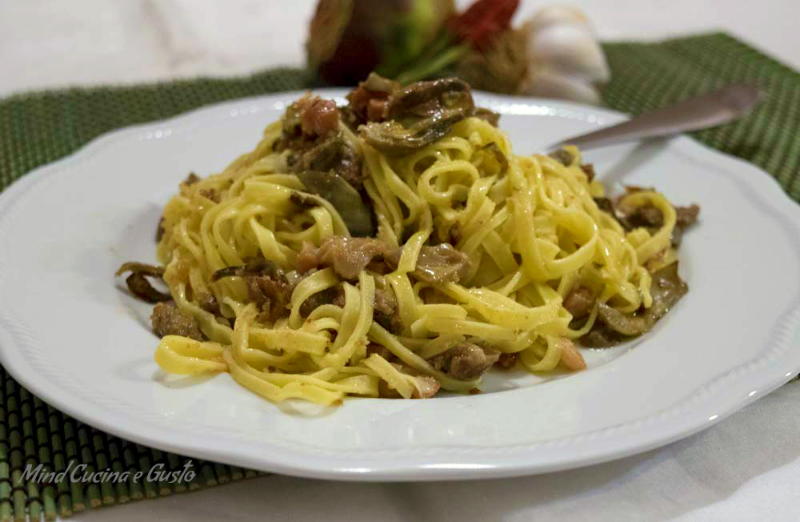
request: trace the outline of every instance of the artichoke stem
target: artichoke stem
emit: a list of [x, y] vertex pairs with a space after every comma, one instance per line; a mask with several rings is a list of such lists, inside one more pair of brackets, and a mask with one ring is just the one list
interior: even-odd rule
[[397, 76], [396, 80], [404, 85], [428, 78], [442, 71], [455, 63], [469, 50], [469, 46], [465, 45], [460, 45], [448, 48], [443, 52], [430, 58], [421, 61], [415, 64], [409, 69]]

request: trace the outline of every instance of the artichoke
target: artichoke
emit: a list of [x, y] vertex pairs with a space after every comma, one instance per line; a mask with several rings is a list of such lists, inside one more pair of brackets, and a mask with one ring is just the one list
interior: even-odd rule
[[375, 71], [386, 77], [394, 77], [417, 58], [435, 38], [446, 20], [455, 13], [453, 0], [320, 0], [311, 23], [307, 49], [308, 66], [325, 82], [337, 85], [353, 85], [367, 77], [370, 72]]

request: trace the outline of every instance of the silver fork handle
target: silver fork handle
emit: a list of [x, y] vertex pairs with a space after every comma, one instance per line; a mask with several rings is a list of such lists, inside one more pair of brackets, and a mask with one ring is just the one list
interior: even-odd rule
[[750, 111], [761, 100], [762, 92], [754, 86], [743, 84], [736, 84], [692, 99], [676, 103], [660, 109], [645, 113], [624, 122], [585, 134], [563, 140], [548, 147], [548, 151], [556, 150], [565, 145], [575, 145], [582, 149], [588, 149], [623, 142], [664, 136], [716, 126], [736, 119]]

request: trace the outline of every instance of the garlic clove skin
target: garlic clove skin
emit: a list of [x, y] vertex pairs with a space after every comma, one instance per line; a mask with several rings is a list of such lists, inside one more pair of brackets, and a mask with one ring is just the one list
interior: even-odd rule
[[523, 89], [523, 93], [528, 95], [546, 98], [556, 98], [594, 105], [599, 104], [600, 100], [599, 92], [592, 83], [579, 76], [574, 76], [550, 69], [538, 69], [526, 81], [526, 85]]
[[587, 17], [580, 9], [566, 6], [554, 6], [539, 10], [523, 27], [527, 35], [528, 74], [518, 92], [543, 97], [560, 98], [584, 103], [595, 104], [600, 103], [600, 96], [596, 85], [610, 80], [610, 71], [602, 49]]
[[572, 76], [579, 76], [588, 81], [599, 82], [607, 82], [610, 77], [610, 72], [602, 49], [588, 26], [581, 22], [565, 21], [544, 26], [536, 30], [531, 29], [529, 33], [529, 59], [534, 66], [546, 66], [556, 69]]

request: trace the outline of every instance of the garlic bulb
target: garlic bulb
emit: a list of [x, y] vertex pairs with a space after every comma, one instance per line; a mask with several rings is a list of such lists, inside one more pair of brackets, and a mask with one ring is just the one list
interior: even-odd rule
[[527, 85], [523, 93], [528, 95], [546, 98], [553, 98], [569, 100], [589, 104], [599, 104], [600, 98], [597, 88], [592, 84], [578, 77], [568, 75], [550, 70], [539, 70], [536, 74], [532, 82]]
[[608, 81], [611, 75], [604, 54], [586, 16], [578, 8], [566, 7], [549, 7], [539, 11], [524, 26], [527, 36], [527, 56], [529, 63], [527, 75], [520, 89], [520, 93], [538, 96], [561, 98], [586, 103], [597, 104], [601, 100], [596, 85]]

